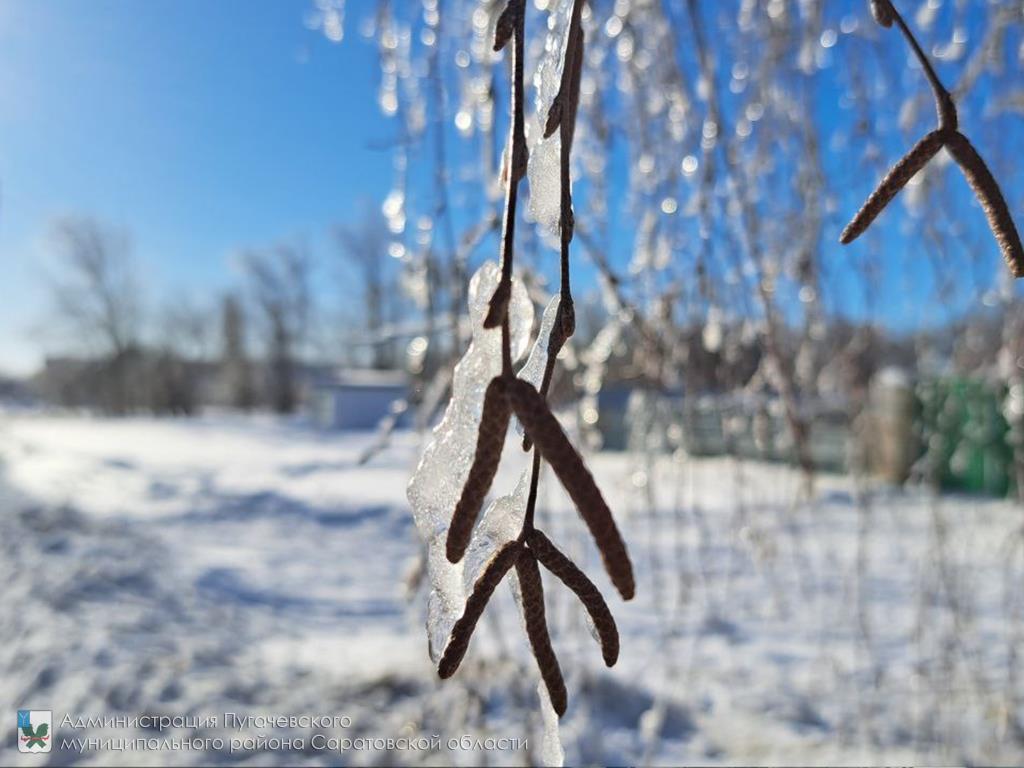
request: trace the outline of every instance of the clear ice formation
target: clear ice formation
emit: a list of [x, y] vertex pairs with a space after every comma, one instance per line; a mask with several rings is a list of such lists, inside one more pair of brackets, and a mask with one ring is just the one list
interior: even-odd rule
[[533, 220], [548, 234], [557, 236], [560, 211], [560, 165], [561, 139], [557, 131], [548, 139], [543, 138], [543, 132], [549, 110], [560, 87], [564, 52], [573, 0], [555, 0], [549, 4], [548, 31], [543, 55], [534, 76], [536, 115], [530, 122], [529, 131], [530, 152], [527, 172], [530, 192], [529, 209]]
[[[454, 371], [452, 397], [441, 421], [434, 430], [407, 488], [407, 495], [419, 533], [428, 544], [428, 572], [430, 587], [427, 610], [428, 645], [431, 658], [437, 662], [453, 626], [463, 608], [467, 594], [463, 578], [464, 562], [452, 565], [446, 558], [445, 541], [450, 520], [473, 460], [485, 389], [492, 378], [501, 372], [501, 329], [484, 330], [483, 321], [489, 301], [500, 279], [500, 269], [494, 261], [488, 261], [474, 274], [469, 287], [469, 308], [473, 337], [471, 344]], [[510, 307], [512, 359], [520, 358], [528, 345], [534, 312], [525, 287], [514, 277]], [[469, 587], [477, 575], [469, 568]], [[497, 524], [499, 517], [493, 517], [491, 524]]]
[[[521, 475], [512, 492], [496, 498], [487, 506], [476, 529], [463, 561], [464, 565], [463, 581], [467, 594], [484, 566], [498, 549], [519, 534], [524, 519], [530, 480], [531, 468], [527, 468]], [[547, 360], [547, 341], [557, 313], [559, 298], [556, 294], [550, 301], [544, 313], [540, 329], [526, 362], [518, 372], [517, 376], [539, 388]], [[517, 440], [505, 450], [520, 450], [522, 428], [517, 422]]]
[[[557, 316], [560, 301], [559, 296], [555, 294], [551, 299], [544, 311], [539, 331], [526, 362], [517, 374], [518, 378], [529, 382], [539, 389], [543, 378], [543, 374], [548, 360], [548, 341]], [[523, 433], [522, 427], [516, 419], [516, 426], [517, 434], [521, 437]]]
[[542, 681], [538, 686], [538, 694], [541, 704], [541, 710], [544, 727], [541, 743], [540, 755], [542, 763], [546, 766], [561, 767], [564, 763], [564, 750], [560, 740], [559, 723], [559, 718], [553, 707], [546, 687]]

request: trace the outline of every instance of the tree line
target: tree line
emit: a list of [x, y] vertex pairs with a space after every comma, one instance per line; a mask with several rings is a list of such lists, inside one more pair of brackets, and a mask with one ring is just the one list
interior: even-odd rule
[[[198, 298], [190, 294], [175, 296], [157, 308], [145, 300], [150, 286], [129, 234], [90, 216], [64, 217], [53, 223], [49, 236], [51, 305], [42, 326], [45, 344], [60, 353], [49, 356], [34, 380], [36, 393], [59, 405], [92, 407], [117, 416], [139, 411], [191, 415], [207, 403], [239, 409], [269, 408], [283, 414], [297, 410], [312, 380], [340, 367], [387, 369], [400, 365], [407, 340], [393, 331], [404, 317], [403, 302], [397, 300], [397, 269], [393, 269], [383, 217], [371, 211], [356, 224], [335, 226], [332, 231], [333, 259], [322, 266], [302, 239], [239, 251], [240, 280], [218, 295]], [[331, 270], [339, 307], [329, 305], [316, 271], [319, 265]]]

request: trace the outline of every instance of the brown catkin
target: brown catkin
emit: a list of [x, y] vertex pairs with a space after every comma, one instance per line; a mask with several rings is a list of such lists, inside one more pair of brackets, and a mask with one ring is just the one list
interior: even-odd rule
[[482, 505], [489, 491], [499, 465], [511, 414], [509, 402], [506, 393], [507, 389], [506, 380], [496, 376], [488, 385], [485, 394], [474, 459], [454, 512], [448, 531], [446, 543], [446, 554], [449, 561], [455, 564], [461, 560], [470, 541], [472, 531]]
[[520, 584], [523, 611], [527, 634], [543, 680], [548, 691], [554, 711], [561, 717], [567, 708], [567, 692], [559, 664], [552, 647], [546, 622], [543, 589], [537, 561], [529, 550], [525, 550], [515, 564]]
[[507, 543], [490, 561], [474, 585], [472, 592], [468, 598], [461, 617], [456, 621], [438, 666], [439, 676], [443, 679], [450, 677], [458, 668], [466, 652], [475, 627], [495, 589], [522, 554], [524, 547], [517, 539]]
[[875, 21], [881, 26], [887, 28], [891, 27], [894, 21], [893, 10], [890, 4], [889, 0], [869, 0], [870, 11]]
[[967, 138], [959, 132], [954, 132], [948, 138], [946, 144], [948, 150], [959, 165], [978, 199], [984, 211], [993, 234], [1001, 250], [1005, 261], [1014, 277], [1024, 277], [1024, 249], [1006, 202], [998, 185], [984, 161]]
[[619, 653], [619, 637], [615, 621], [602, 595], [590, 579], [539, 530], [533, 529], [527, 537], [527, 544], [537, 560], [576, 594], [589, 614], [596, 630], [605, 663], [609, 668], [616, 663]]
[[849, 244], [863, 233], [887, 205], [915, 174], [923, 168], [942, 146], [948, 134], [940, 129], [929, 133], [924, 137], [891, 169], [852, 220], [843, 231], [840, 238], [841, 244]]
[[625, 600], [631, 599], [636, 591], [632, 567], [625, 545], [607, 505], [591, 474], [561, 428], [544, 399], [531, 384], [520, 379], [511, 379], [508, 384], [509, 401], [525, 430], [543, 457], [550, 465], [572, 499], [594, 538], [612, 582]]
[[550, 106], [544, 129], [544, 137], [549, 138], [566, 122], [567, 134], [562, 138], [571, 144], [574, 131], [579, 99], [579, 92], [584, 54], [584, 34], [574, 13], [564, 53], [562, 76], [558, 91]]
[[496, 22], [493, 49], [496, 52], [501, 51], [507, 44], [512, 37], [515, 27], [515, 14], [518, 12], [516, 6], [519, 0], [509, 0], [509, 1]]

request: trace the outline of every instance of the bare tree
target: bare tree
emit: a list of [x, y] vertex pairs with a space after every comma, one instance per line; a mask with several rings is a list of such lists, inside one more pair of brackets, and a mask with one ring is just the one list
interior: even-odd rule
[[251, 409], [256, 404], [256, 393], [252, 373], [252, 368], [246, 348], [246, 329], [247, 317], [241, 301], [235, 294], [228, 294], [222, 299], [221, 316], [223, 351], [221, 361], [221, 373], [225, 388], [228, 403], [233, 407], [245, 410]]
[[210, 356], [211, 331], [213, 316], [209, 308], [195, 303], [187, 296], [181, 296], [168, 303], [161, 313], [158, 336], [155, 340], [155, 347], [148, 385], [150, 406], [155, 412], [187, 416], [197, 412], [204, 397], [202, 367]]
[[301, 354], [307, 340], [311, 305], [310, 282], [311, 259], [305, 245], [280, 245], [267, 251], [246, 253], [245, 263], [256, 304], [263, 318], [268, 372], [268, 399], [278, 413], [289, 413], [295, 410], [299, 400], [298, 369]]
[[136, 393], [132, 391], [132, 358], [138, 357], [138, 339], [141, 311], [139, 292], [134, 275], [130, 242], [127, 234], [108, 228], [89, 217], [69, 217], [58, 220], [53, 226], [52, 239], [58, 263], [51, 285], [58, 322], [77, 343], [96, 350], [101, 359], [100, 401], [105, 408], [114, 414], [124, 414], [132, 407]]
[[164, 336], [183, 357], [197, 361], [204, 361], [211, 358], [214, 339], [214, 312], [211, 306], [194, 302], [187, 296], [181, 296], [166, 305], [162, 314], [162, 320], [164, 328]]
[[390, 237], [385, 222], [379, 212], [369, 207], [356, 224], [336, 226], [335, 236], [343, 263], [346, 282], [350, 279], [350, 275], [354, 272], [356, 282], [355, 291], [362, 299], [361, 323], [369, 342], [370, 352], [369, 365], [374, 368], [392, 367], [395, 363], [394, 351], [383, 333], [387, 319], [394, 316], [394, 308], [390, 300], [396, 293], [393, 276], [390, 272], [388, 250]]

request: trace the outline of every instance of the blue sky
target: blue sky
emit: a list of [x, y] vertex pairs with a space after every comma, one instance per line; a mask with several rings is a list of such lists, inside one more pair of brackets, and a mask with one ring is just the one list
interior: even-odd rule
[[4, 0], [0, 9], [0, 371], [26, 371], [38, 362], [41, 351], [36, 326], [45, 318], [47, 302], [45, 258], [47, 226], [54, 216], [87, 213], [130, 231], [144, 274], [148, 299], [155, 303], [188, 292], [201, 301], [233, 282], [232, 256], [238, 249], [303, 235], [315, 249], [325, 247], [330, 225], [351, 215], [363, 198], [382, 199], [392, 181], [389, 153], [367, 150], [371, 137], [388, 130], [373, 98], [377, 55], [349, 23], [344, 44], [333, 44], [303, 24], [311, 3], [237, 0], [66, 1]]
[[[379, 205], [394, 179], [390, 151], [370, 148], [374, 141], [394, 135], [395, 125], [380, 115], [375, 100], [379, 66], [374, 48], [357, 31], [369, 5], [367, 0], [349, 0], [345, 42], [336, 45], [304, 24], [312, 0], [0, 0], [0, 372], [26, 373], [38, 365], [45, 350], [67, 349], [61, 338], [40, 332], [48, 312], [47, 231], [53, 219], [65, 214], [87, 214], [130, 232], [150, 308], [187, 296], [202, 305], [239, 281], [234, 257], [240, 249], [303, 236], [320, 258], [331, 251], [330, 226], [356, 218], [368, 200]], [[903, 238], [899, 204], [876, 224], [884, 243], [885, 275], [873, 289], [886, 321], [906, 329], [975, 305], [975, 289], [967, 284], [957, 305], [935, 307], [929, 246]], [[821, 260], [847, 312], [862, 302], [845, 284], [860, 244], [844, 250], [834, 241], [842, 224], [875, 182], [850, 169], [862, 147], [843, 152], [828, 152], [826, 163], [840, 181], [840, 206], [827, 227]], [[991, 159], [1011, 159], [1021, 147], [1020, 117], [1010, 116], [1000, 123], [1010, 131], [980, 133], [986, 83], [983, 77], [972, 93], [978, 108], [964, 111], [963, 122]], [[977, 280], [986, 285], [1000, 262], [983, 220], [962, 179], [952, 177], [959, 203], [972, 205], [963, 221], [985, 249]], [[883, 157], [894, 159], [909, 145], [894, 127], [901, 95], [881, 96], [876, 121], [888, 138]], [[626, 217], [616, 214], [608, 246], [620, 267], [628, 257], [630, 232]], [[456, 187], [451, 197], [459, 227], [477, 220], [481, 200]], [[842, 39], [833, 51], [837, 58], [885, 50], [898, 61], [905, 55], [892, 34], [883, 49], [853, 49]], [[842, 118], [838, 93], [822, 93], [823, 123]], [[826, 6], [830, 16], [867, 15], [860, 0]], [[900, 78], [912, 92], [924, 87], [919, 72], [906, 68]], [[612, 158], [613, 187], [624, 188], [626, 171]], [[952, 83], [963, 62], [939, 67]], [[584, 283], [594, 272], [584, 266], [578, 273]], [[872, 55], [870, 69], [888, 75]], [[1015, 192], [1020, 182], [1004, 178]]]

